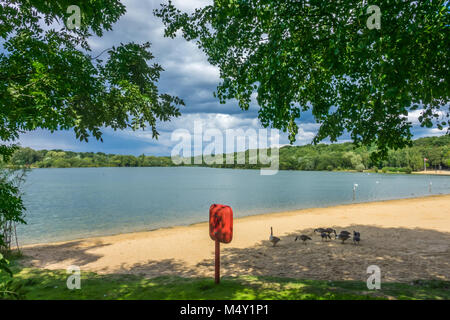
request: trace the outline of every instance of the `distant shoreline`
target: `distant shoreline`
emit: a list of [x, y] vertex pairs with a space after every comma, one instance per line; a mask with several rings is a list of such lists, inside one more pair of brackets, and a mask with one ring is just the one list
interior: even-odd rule
[[428, 171], [413, 172], [413, 174], [430, 175], [441, 175], [446, 176], [450, 175], [450, 171], [442, 170], [426, 170]]
[[[9, 164], [16, 167], [63, 168], [110, 167], [180, 167], [178, 166], [247, 169], [260, 169], [266, 167], [272, 167], [277, 161], [279, 170], [366, 172], [377, 172], [410, 173], [424, 169], [424, 158], [429, 160], [430, 169], [441, 166], [445, 169], [450, 169], [450, 154], [447, 150], [450, 146], [450, 136], [444, 135], [439, 137], [425, 137], [414, 140], [407, 149], [390, 150], [382, 160], [372, 156], [376, 149], [355, 145], [349, 142], [343, 143], [294, 146], [289, 145], [278, 148], [276, 159], [270, 156], [269, 163], [262, 161], [261, 152], [266, 153], [267, 149], [249, 149], [245, 151], [222, 153], [220, 149], [215, 156], [213, 163], [205, 163], [205, 159], [200, 155], [182, 158], [176, 155], [177, 160], [182, 160], [183, 164], [174, 163], [171, 156], [132, 155], [114, 154], [99, 152], [76, 152], [57, 149], [53, 150], [34, 150], [30, 148], [19, 148], [11, 157]], [[440, 154], [442, 158], [436, 158]]]
[[[103, 168], [107, 169], [112, 168], [124, 169], [129, 168], [197, 168], [214, 169], [237, 170], [253, 170], [258, 171], [262, 168], [241, 168], [237, 167], [227, 168], [223, 168], [210, 166], [194, 165], [181, 165], [177, 166], [176, 165], [172, 166], [152, 166], [138, 167], [140, 166], [126, 167], [103, 166], [93, 167], [74, 167], [66, 168], [48, 167], [48, 168], [30, 167], [26, 168], [31, 170], [50, 169], [99, 169]], [[435, 170], [423, 171], [414, 171], [410, 173], [402, 172], [392, 172], [394, 171], [383, 172], [380, 170], [377, 172], [370, 170], [359, 171], [355, 170], [315, 170], [301, 170], [283, 169], [279, 169], [279, 171], [286, 172], [292, 171], [295, 172], [332, 172], [355, 173], [385, 174], [400, 174], [405, 175], [409, 174], [432, 175], [437, 175], [450, 176], [450, 170], [439, 170], [436, 172]]]

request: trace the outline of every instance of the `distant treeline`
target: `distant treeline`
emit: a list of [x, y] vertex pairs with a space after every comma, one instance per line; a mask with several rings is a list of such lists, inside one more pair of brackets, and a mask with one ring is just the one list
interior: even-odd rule
[[[319, 171], [326, 170], [354, 170], [358, 171], [369, 170], [388, 172], [403, 172], [408, 173], [423, 170], [424, 164], [424, 158], [428, 158], [427, 167], [450, 169], [450, 135], [422, 138], [414, 141], [413, 146], [399, 150], [391, 150], [386, 159], [378, 163], [372, 161], [370, 155], [375, 149], [364, 147], [357, 148], [351, 143], [310, 145], [300, 146], [288, 146], [280, 148], [280, 161], [279, 165], [281, 170], [315, 170]], [[64, 168], [87, 167], [163, 167], [176, 166], [169, 157], [160, 157], [143, 155], [139, 156], [84, 152], [75, 152], [59, 150], [41, 150], [37, 151], [30, 148], [21, 148], [15, 152], [8, 165], [15, 166], [23, 166], [37, 168]], [[224, 168], [234, 168], [257, 169], [265, 165], [253, 164], [246, 164], [216, 164], [209, 167]], [[246, 151], [246, 160], [250, 152]], [[234, 154], [235, 160], [239, 154]]]

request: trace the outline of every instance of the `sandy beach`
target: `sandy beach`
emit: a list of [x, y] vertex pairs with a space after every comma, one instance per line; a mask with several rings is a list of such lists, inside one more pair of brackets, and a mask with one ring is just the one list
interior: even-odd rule
[[[274, 276], [311, 279], [342, 280], [367, 280], [366, 270], [369, 265], [380, 266], [383, 281], [398, 281], [405, 282], [417, 279], [435, 279], [450, 280], [450, 195], [419, 198], [347, 205], [268, 214], [235, 219], [234, 226], [234, 238], [231, 244], [222, 245], [222, 272], [223, 276], [256, 275]], [[27, 246], [23, 248], [25, 265], [49, 269], [65, 269], [71, 265], [78, 265], [82, 271], [91, 271], [99, 273], [128, 273], [154, 277], [165, 275], [178, 275], [188, 277], [213, 276], [214, 264], [213, 256], [214, 244], [208, 234], [208, 225], [204, 223], [190, 226], [162, 229], [154, 231], [93, 238], [57, 243]], [[332, 227], [337, 230], [360, 231], [362, 240], [360, 245], [355, 245], [350, 241], [343, 244], [335, 240], [324, 242], [312, 230], [318, 227]], [[277, 247], [272, 247], [268, 240], [271, 226], [274, 230], [274, 235], [280, 237], [281, 241]], [[295, 235], [308, 234], [313, 240], [306, 245], [294, 241]]]
[[413, 172], [413, 174], [431, 175], [443, 175], [447, 176], [450, 175], [450, 171], [446, 170], [426, 170], [428, 171]]

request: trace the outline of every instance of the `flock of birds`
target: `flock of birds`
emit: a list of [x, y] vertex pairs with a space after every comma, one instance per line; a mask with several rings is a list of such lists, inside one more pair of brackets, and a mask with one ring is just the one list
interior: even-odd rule
[[[322, 241], [331, 240], [333, 234], [335, 239], [342, 241], [342, 245], [348, 239], [352, 238], [354, 244], [359, 244], [361, 240], [360, 232], [353, 231], [353, 238], [351, 232], [345, 231], [341, 231], [338, 235], [335, 230], [331, 228], [318, 228], [314, 230], [314, 233], [320, 234]], [[275, 246], [281, 239], [273, 235], [273, 229], [271, 226], [271, 233], [269, 239], [270, 242]], [[306, 246], [307, 241], [313, 239], [306, 235], [299, 235], [301, 236], [296, 236], [294, 241], [301, 240]]]

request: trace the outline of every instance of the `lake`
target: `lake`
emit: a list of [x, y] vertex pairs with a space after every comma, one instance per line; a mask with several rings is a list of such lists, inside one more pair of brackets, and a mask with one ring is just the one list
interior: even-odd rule
[[[281, 171], [275, 176], [261, 176], [259, 170], [241, 170], [186, 167], [171, 168], [90, 168], [68, 169], [34, 169], [29, 173], [24, 189], [24, 201], [27, 208], [26, 217], [27, 225], [19, 226], [18, 231], [21, 244], [41, 243], [156, 229], [159, 228], [208, 221], [209, 208], [214, 202], [232, 206], [236, 218], [257, 214], [353, 203], [353, 184], [358, 184], [355, 202], [364, 202], [415, 197], [450, 193], [450, 176], [440, 176], [333, 172]], [[431, 193], [428, 187], [432, 182]]]

